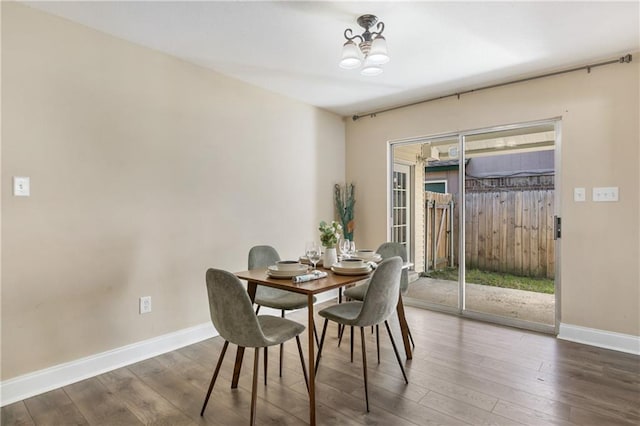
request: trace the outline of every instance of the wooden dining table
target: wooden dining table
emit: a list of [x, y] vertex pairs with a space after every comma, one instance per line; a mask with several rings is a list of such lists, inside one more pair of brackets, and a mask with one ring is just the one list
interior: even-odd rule
[[[327, 273], [327, 277], [302, 283], [293, 283], [292, 279], [280, 279], [272, 278], [267, 275], [267, 268], [263, 268], [234, 273], [239, 278], [248, 282], [248, 293], [253, 303], [255, 296], [257, 285], [263, 285], [306, 295], [308, 299], [308, 361], [309, 405], [310, 425], [316, 425], [315, 380], [315, 342], [313, 334], [314, 322], [314, 296], [321, 293], [351, 285], [368, 278], [370, 274], [362, 275], [340, 275], [328, 269], [318, 268]], [[402, 298], [399, 294], [397, 310], [403, 342], [407, 359], [412, 359], [411, 345], [408, 334], [408, 327], [405, 317]], [[232, 388], [237, 388], [245, 348], [238, 347], [234, 368], [232, 383]]]

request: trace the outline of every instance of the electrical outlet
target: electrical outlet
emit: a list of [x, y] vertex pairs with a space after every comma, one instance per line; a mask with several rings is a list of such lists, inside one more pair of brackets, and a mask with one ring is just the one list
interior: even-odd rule
[[14, 176], [13, 178], [14, 188], [13, 195], [17, 196], [30, 197], [30, 177], [22, 177]]
[[139, 302], [139, 313], [141, 314], [150, 313], [152, 309], [152, 303], [151, 296], [143, 296], [145, 297], [140, 297]]

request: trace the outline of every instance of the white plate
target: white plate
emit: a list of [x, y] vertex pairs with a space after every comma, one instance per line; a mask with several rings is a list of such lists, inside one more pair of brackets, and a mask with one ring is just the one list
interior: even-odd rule
[[287, 260], [283, 261], [280, 261], [276, 262], [275, 266], [276, 266], [278, 270], [282, 271], [289, 270], [299, 270], [301, 265], [302, 264], [298, 261], [292, 260]]
[[381, 255], [380, 255], [376, 253], [377, 254], [375, 254], [371, 256], [361, 256], [356, 254], [356, 255], [352, 256], [357, 259], [360, 259], [366, 262], [367, 261], [380, 262], [382, 259]]
[[307, 265], [303, 265], [297, 270], [289, 270], [281, 271], [283, 270], [278, 270], [276, 266], [273, 265], [268, 267], [267, 273], [270, 277], [277, 278], [290, 278], [307, 273], [308, 268]]
[[367, 266], [367, 267], [368, 268], [360, 270], [362, 269], [349, 268], [345, 269], [333, 267], [331, 269], [333, 272], [339, 275], [365, 275], [371, 272], [372, 271], [371, 267]]
[[332, 267], [337, 269], [337, 270], [358, 271], [366, 271], [369, 267], [369, 266], [366, 262], [360, 266], [356, 267], [350, 266], [346, 266], [341, 262], [337, 262], [332, 265]]
[[330, 269], [334, 272], [342, 273], [343, 272], [352, 272], [358, 274], [368, 274], [372, 270], [371, 266], [367, 265], [367, 266], [360, 268], [342, 268], [338, 266], [334, 266]]
[[287, 279], [292, 278], [296, 276], [303, 275], [307, 273], [306, 269], [305, 271], [279, 271], [277, 272], [267, 271], [267, 275], [272, 278], [283, 279]]
[[270, 272], [282, 273], [289, 272], [294, 272], [305, 271], [308, 269], [308, 265], [304, 265], [300, 264], [297, 268], [293, 269], [280, 269], [277, 265], [273, 265], [267, 267]]

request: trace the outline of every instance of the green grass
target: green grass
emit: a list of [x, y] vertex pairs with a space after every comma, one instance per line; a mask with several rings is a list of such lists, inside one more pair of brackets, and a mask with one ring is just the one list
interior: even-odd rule
[[[465, 274], [466, 282], [490, 286], [523, 290], [542, 293], [554, 294], [554, 279], [525, 277], [502, 273], [482, 271], [477, 269], [468, 269]], [[426, 272], [424, 276], [438, 279], [458, 281], [458, 268], [447, 268], [443, 270]]]

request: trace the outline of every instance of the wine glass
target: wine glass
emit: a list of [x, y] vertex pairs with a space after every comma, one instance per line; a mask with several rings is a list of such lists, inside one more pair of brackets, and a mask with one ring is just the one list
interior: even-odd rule
[[349, 257], [354, 256], [356, 252], [356, 248], [355, 241], [349, 241], [349, 245], [348, 252]]
[[305, 250], [305, 253], [309, 261], [312, 263], [313, 267], [312, 273], [317, 274], [320, 272], [316, 269], [316, 265], [320, 259], [321, 255], [321, 249], [319, 244], [315, 242], [307, 242]]
[[342, 239], [340, 242], [340, 251], [343, 259], [349, 258], [350, 242], [350, 241], [346, 239]]

